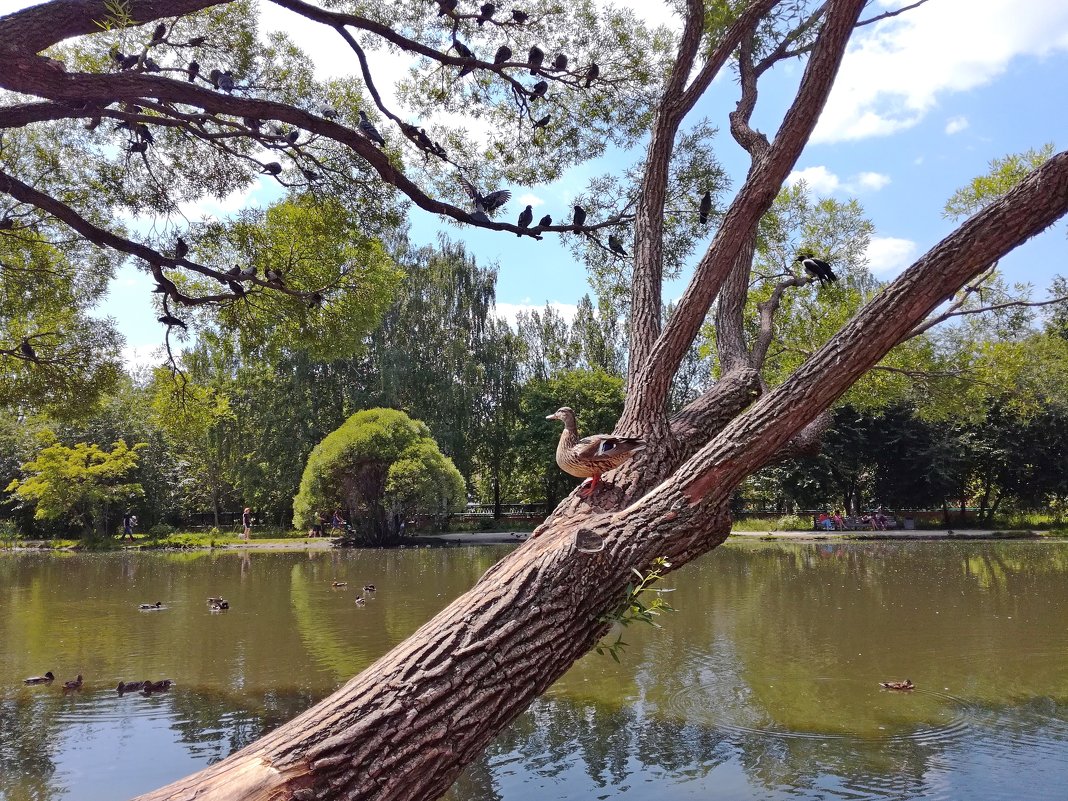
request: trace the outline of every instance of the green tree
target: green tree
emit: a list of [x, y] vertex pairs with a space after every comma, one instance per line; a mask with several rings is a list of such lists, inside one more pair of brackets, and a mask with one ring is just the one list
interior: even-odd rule
[[113, 444], [111, 452], [96, 445], [81, 443], [68, 447], [46, 437], [44, 446], [34, 458], [22, 465], [23, 478], [13, 480], [7, 487], [21, 502], [34, 506], [36, 520], [59, 520], [72, 527], [79, 528], [87, 535], [104, 533], [109, 511], [112, 507], [131, 504], [143, 493], [140, 483], [126, 481], [127, 475], [137, 467], [138, 452], [147, 446], [140, 442], [129, 448], [122, 440]]
[[168, 449], [181, 464], [181, 479], [178, 485], [184, 509], [199, 510], [207, 504], [213, 512], [215, 526], [220, 527], [220, 514], [228, 497], [235, 444], [229, 434], [234, 418], [227, 395], [217, 389], [187, 381], [177, 386], [169, 370], [159, 367], [154, 373], [150, 389], [152, 420], [165, 436]]
[[[385, 240], [404, 202], [469, 227], [528, 237], [560, 236], [580, 248], [597, 282], [628, 318], [627, 391], [616, 431], [645, 438], [649, 447], [609, 477], [607, 490], [592, 503], [571, 497], [541, 526], [540, 539], [514, 553], [466, 594], [322, 707], [156, 798], [340, 793], [380, 799], [426, 799], [442, 794], [474, 754], [603, 635], [602, 615], [616, 606], [633, 574], [665, 556], [675, 568], [722, 542], [729, 532], [731, 496], [748, 475], [812, 444], [825, 422], [825, 411], [890, 351], [929, 322], [942, 301], [967, 287], [996, 260], [1068, 212], [1068, 153], [1057, 154], [971, 217], [867, 302], [776, 387], [763, 384], [743, 332], [758, 229], [815, 129], [854, 30], [882, 15], [861, 19], [867, 0], [717, 2], [690, 0], [669, 6], [680, 18], [675, 28], [646, 29], [631, 12], [606, 4], [535, 2], [524, 21], [501, 14], [480, 26], [472, 3], [278, 3], [285, 11], [321, 25], [353, 50], [353, 76], [316, 82], [311, 64], [284, 36], [259, 38], [251, 1], [53, 0], [0, 18], [0, 87], [6, 89], [0, 123], [16, 137], [40, 130], [55, 140], [42, 153], [74, 154], [71, 169], [53, 170], [38, 159], [16, 159], [0, 171], [0, 188], [17, 214], [37, 213], [56, 243], [71, 233], [136, 260], [158, 280], [161, 309], [255, 302], [268, 290], [312, 302], [330, 286], [283, 286], [270, 276], [246, 277], [200, 252], [200, 232], [176, 223], [182, 202], [247, 189], [264, 174], [288, 194], [336, 198], [360, 211], [364, 233]], [[633, 159], [628, 167], [593, 177], [578, 199], [590, 212], [580, 226], [566, 209], [552, 225], [527, 229], [494, 215], [500, 194], [553, 179], [611, 149]], [[731, 349], [718, 381], [679, 411], [669, 407], [670, 386], [715, 302], [717, 348]], [[718, 124], [749, 154], [749, 168], [728, 198], [711, 161]], [[737, 69], [737, 104], [720, 120], [697, 119], [725, 68]], [[695, 256], [694, 274], [665, 321], [664, 286], [688, 251]], [[406, 54], [413, 69], [394, 71], [394, 93], [378, 90], [384, 75], [366, 56], [368, 50]], [[135, 241], [114, 222], [145, 212], [161, 218]], [[760, 92], [787, 64], [801, 61], [793, 91]], [[579, 559], [569, 544], [577, 533], [606, 545], [597, 559]], [[208, 277], [211, 294], [185, 291], [174, 278], [195, 273]], [[403, 758], [383, 758], [382, 742], [404, 730]], [[551, 71], [536, 53], [569, 55], [569, 69]], [[709, 191], [714, 213], [702, 224], [697, 203]], [[176, 255], [178, 232], [190, 234], [189, 254]], [[781, 121], [772, 135], [759, 130], [756, 119]], [[507, 41], [513, 60], [488, 60]], [[416, 671], [430, 653], [435, 669]], [[447, 727], [450, 748], [435, 747]], [[194, 60], [206, 74], [187, 77]]]
[[561, 432], [559, 422], [544, 419], [562, 406], [570, 406], [576, 411], [581, 435], [610, 431], [623, 408], [624, 386], [622, 378], [599, 370], [568, 370], [544, 379], [533, 378], [524, 384], [519, 395], [520, 418], [524, 421], [515, 432], [514, 445], [516, 468], [506, 482], [507, 494], [552, 505], [574, 488], [576, 480], [561, 471], [555, 463], [555, 451]]
[[316, 514], [327, 514], [336, 507], [347, 509], [355, 518], [350, 520], [362, 541], [373, 546], [396, 543], [402, 535], [401, 523], [411, 514], [429, 514], [441, 517], [463, 502], [464, 480], [450, 460], [441, 453], [425, 424], [393, 409], [372, 409], [356, 413], [315, 447], [309, 456], [294, 504], [294, 526], [307, 529], [314, 522]]

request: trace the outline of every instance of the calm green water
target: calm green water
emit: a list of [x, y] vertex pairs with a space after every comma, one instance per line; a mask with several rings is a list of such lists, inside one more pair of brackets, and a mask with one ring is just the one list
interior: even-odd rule
[[[661, 630], [628, 628], [622, 666], [593, 654], [579, 663], [488, 749], [449, 793], [449, 801], [552, 801], [556, 799], [1064, 799], [1068, 780], [1068, 545], [1024, 543], [741, 544], [725, 546], [669, 578], [676, 608]], [[507, 547], [331, 553], [0, 555], [0, 800], [19, 801], [123, 799], [146, 791], [226, 756], [336, 689], [473, 583]], [[117, 696], [118, 681], [165, 677], [178, 682], [168, 694]], [[918, 689], [908, 694], [881, 690], [879, 680], [911, 678]], [[58, 677], [54, 686], [23, 687], [21, 678], [50, 670]], [[59, 684], [81, 672], [86, 679], [82, 691], [64, 694]], [[228, 612], [211, 613], [204, 601], [221, 594], [233, 604]], [[363, 608], [352, 599], [366, 582], [379, 590]], [[136, 605], [161, 600], [167, 610], [141, 613]]]

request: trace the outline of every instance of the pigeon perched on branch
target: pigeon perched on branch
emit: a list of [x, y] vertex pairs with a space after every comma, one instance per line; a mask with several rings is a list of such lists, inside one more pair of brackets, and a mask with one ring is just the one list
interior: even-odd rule
[[367, 117], [362, 108], [359, 112], [360, 121], [358, 125], [359, 130], [370, 140], [381, 147], [385, 147], [386, 143], [384, 138]]
[[498, 66], [511, 59], [513, 54], [511, 49], [507, 45], [502, 45], [496, 52], [493, 61], [494, 65]]
[[544, 52], [535, 45], [530, 48], [527, 61], [532, 75], [537, 73], [537, 71], [543, 63], [544, 59]]
[[483, 195], [466, 179], [461, 176], [459, 180], [472, 201], [475, 209], [475, 215], [481, 214], [488, 218], [493, 216], [495, 212], [505, 205], [511, 197], [511, 192], [507, 190], [496, 190]]
[[581, 206], [575, 204], [574, 209], [573, 221], [572, 224], [576, 232], [580, 231], [584, 225], [587, 217], [587, 214]]
[[[518, 220], [518, 227], [525, 229], [529, 227], [533, 219], [532, 206], [528, 204], [520, 214]], [[517, 236], [522, 235], [517, 233]]]

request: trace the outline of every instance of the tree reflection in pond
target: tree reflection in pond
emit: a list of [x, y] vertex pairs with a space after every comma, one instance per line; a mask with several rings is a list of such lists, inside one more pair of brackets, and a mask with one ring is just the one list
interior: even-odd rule
[[[662, 629], [630, 626], [621, 666], [595, 654], [583, 659], [470, 766], [447, 795], [449, 801], [564, 801], [568, 799], [888, 799], [1061, 799], [1068, 773], [1068, 545], [1043, 543], [763, 543], [727, 545], [667, 578], [665, 585], [678, 587]], [[46, 555], [0, 555], [0, 801], [102, 800], [133, 796], [225, 757], [326, 696], [466, 589], [506, 547], [330, 553]], [[24, 687], [21, 678], [52, 669], [60, 680], [83, 672], [87, 686], [66, 697], [57, 687]], [[116, 696], [116, 682], [167, 676], [178, 682], [167, 694]], [[882, 690], [878, 682], [908, 678], [917, 685], [911, 694]], [[228, 613], [211, 614], [203, 599], [221, 593], [232, 602]], [[363, 608], [353, 605], [354, 592], [368, 582], [379, 589]], [[137, 603], [160, 598], [169, 609], [152, 615], [137, 613]]]

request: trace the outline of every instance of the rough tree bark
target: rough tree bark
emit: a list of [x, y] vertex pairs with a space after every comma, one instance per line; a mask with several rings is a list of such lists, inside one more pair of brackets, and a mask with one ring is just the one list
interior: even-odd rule
[[[1012, 192], [964, 224], [899, 277], [789, 379], [733, 419], [650, 492], [624, 507], [610, 508], [619, 486], [595, 507], [573, 496], [564, 502], [533, 539], [489, 570], [469, 591], [337, 693], [254, 744], [198, 774], [139, 798], [143, 801], [195, 799], [427, 799], [437, 797], [494, 736], [590, 648], [607, 629], [605, 618], [618, 603], [632, 567], [646, 568], [656, 557], [666, 557], [676, 568], [719, 545], [729, 533], [728, 501], [735, 486], [763, 465], [894, 346], [898, 339], [988, 264], [1068, 213], [1068, 152], [1058, 154]], [[577, 553], [571, 541], [577, 530], [605, 538], [605, 549], [595, 554]], [[697, 425], [697, 440], [710, 432]]]
[[[636, 227], [635, 302], [628, 398], [619, 431], [650, 436], [651, 448], [613, 474], [592, 502], [572, 496], [563, 502], [532, 539], [488, 571], [474, 587], [331, 697], [216, 765], [142, 797], [138, 801], [328, 799], [421, 801], [439, 796], [486, 744], [603, 636], [634, 568], [645, 569], [659, 556], [678, 567], [718, 546], [728, 535], [730, 494], [748, 474], [811, 442], [822, 412], [939, 305], [991, 263], [1068, 212], [1068, 153], [1058, 154], [1007, 195], [972, 218], [895, 280], [781, 386], [762, 395], [758, 376], [739, 336], [733, 344], [736, 367], [705, 394], [669, 420], [664, 407], [670, 382], [725, 281], [731, 287], [730, 317], [737, 321], [738, 277], [746, 273], [755, 226], [770, 206], [815, 125], [865, 0], [829, 0], [795, 30], [818, 28], [797, 96], [770, 143], [748, 127], [751, 86], [767, 60], [743, 68], [743, 98], [731, 129], [749, 142], [753, 165], [671, 319], [659, 328], [662, 227], [652, 217], [664, 212], [663, 177], [678, 127], [733, 52], [749, 52], [760, 18], [780, 5], [776, 0], [754, 0], [718, 45], [702, 51], [705, 4], [689, 0], [679, 54], [656, 120]], [[274, 118], [351, 146], [388, 182], [425, 209], [476, 225], [518, 232], [514, 225], [474, 221], [469, 213], [426, 195], [360, 135], [341, 125], [268, 100], [224, 96], [201, 87], [153, 75], [69, 73], [35, 54], [68, 36], [92, 33], [103, 0], [61, 0], [0, 20], [0, 85], [49, 100], [0, 111], [0, 126], [98, 113], [102, 105], [148, 97], [201, 107], [208, 113]], [[213, 5], [209, 0], [129, 0], [130, 14], [144, 22]], [[315, 8], [297, 0], [278, 3], [327, 24], [379, 33], [368, 20]], [[157, 265], [174, 261], [87, 228], [82, 235]], [[415, 53], [460, 66], [463, 62], [412, 42], [391, 32], [390, 42]], [[575, 550], [577, 535], [603, 539], [604, 549], [592, 555]], [[11, 179], [0, 190], [33, 204], [32, 189]], [[789, 55], [796, 39], [793, 35], [771, 54]], [[66, 210], [44, 206], [62, 220]], [[698, 67], [698, 53], [711, 53]]]

